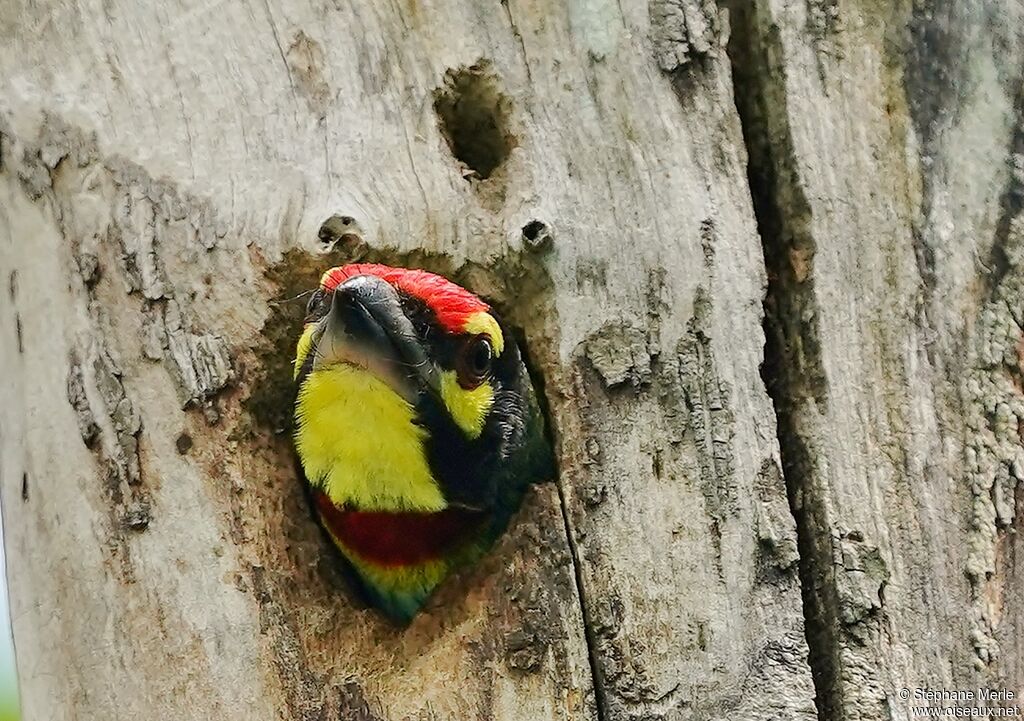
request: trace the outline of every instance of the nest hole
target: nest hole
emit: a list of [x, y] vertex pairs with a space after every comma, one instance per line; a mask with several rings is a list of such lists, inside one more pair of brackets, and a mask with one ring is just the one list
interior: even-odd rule
[[514, 143], [508, 128], [509, 100], [501, 92], [489, 64], [481, 62], [472, 66], [447, 71], [444, 86], [436, 91], [434, 108], [439, 120], [442, 133], [453, 155], [469, 172], [464, 174], [467, 179], [487, 179], [499, 168], [509, 155]]
[[522, 227], [522, 235], [525, 246], [529, 249], [535, 250], [548, 249], [552, 244], [552, 236], [551, 231], [547, 224], [539, 220], [532, 220]]

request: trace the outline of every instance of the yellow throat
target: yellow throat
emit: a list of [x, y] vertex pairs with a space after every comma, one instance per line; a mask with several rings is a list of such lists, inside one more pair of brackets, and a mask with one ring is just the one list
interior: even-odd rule
[[334, 504], [369, 511], [441, 511], [447, 504], [429, 468], [424, 447], [429, 432], [416, 424], [413, 407], [385, 383], [361, 368], [343, 363], [309, 373], [298, 392], [296, 445], [309, 481], [327, 494]]

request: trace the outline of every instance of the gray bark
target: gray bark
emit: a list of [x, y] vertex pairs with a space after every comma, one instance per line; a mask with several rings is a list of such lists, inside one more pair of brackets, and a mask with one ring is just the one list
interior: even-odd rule
[[[0, 319], [0, 482], [21, 693], [26, 720], [95, 719], [814, 719], [848, 719], [907, 718], [899, 688], [992, 686], [1024, 691], [1019, 552], [1022, 392], [1023, 9], [1016, 3], [914, 3], [670, 0], [376, 2], [301, 0], [282, 4], [54, 3], [50, 6], [0, 2], [0, 267], [8, 299]], [[408, 629], [397, 629], [352, 601], [299, 485], [287, 432], [290, 360], [307, 291], [326, 267], [359, 258], [440, 271], [491, 299], [523, 334], [555, 431], [560, 476], [534, 489], [506, 536], [479, 566], [450, 580]]]
[[1023, 692], [1020, 525], [1024, 473], [1022, 281], [1024, 174], [1024, 6], [1017, 2], [792, 3], [773, 0], [735, 7], [731, 53], [742, 93], [737, 95], [751, 151], [751, 175], [769, 272], [767, 375], [779, 414], [782, 455], [800, 534], [810, 657], [827, 719], [908, 718], [898, 689], [1006, 689]]

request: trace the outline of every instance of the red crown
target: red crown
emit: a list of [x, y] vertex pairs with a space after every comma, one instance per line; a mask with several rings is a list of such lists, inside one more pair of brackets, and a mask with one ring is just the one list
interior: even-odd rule
[[489, 310], [489, 306], [467, 290], [443, 277], [423, 270], [398, 268], [377, 264], [351, 264], [330, 269], [322, 277], [321, 288], [326, 291], [332, 291], [347, 279], [361, 275], [373, 275], [386, 281], [399, 290], [423, 301], [432, 309], [441, 326], [452, 332], [461, 332], [472, 315]]

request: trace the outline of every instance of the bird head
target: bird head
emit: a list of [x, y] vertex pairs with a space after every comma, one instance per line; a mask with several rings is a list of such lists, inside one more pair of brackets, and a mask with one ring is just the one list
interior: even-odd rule
[[509, 503], [516, 490], [550, 472], [550, 455], [537, 402], [516, 342], [487, 303], [453, 282], [432, 273], [373, 264], [353, 264], [327, 270], [310, 299], [303, 331], [297, 346], [294, 371], [298, 387], [296, 406], [296, 447], [308, 481], [337, 507], [362, 511], [426, 513], [456, 508], [490, 511]]

